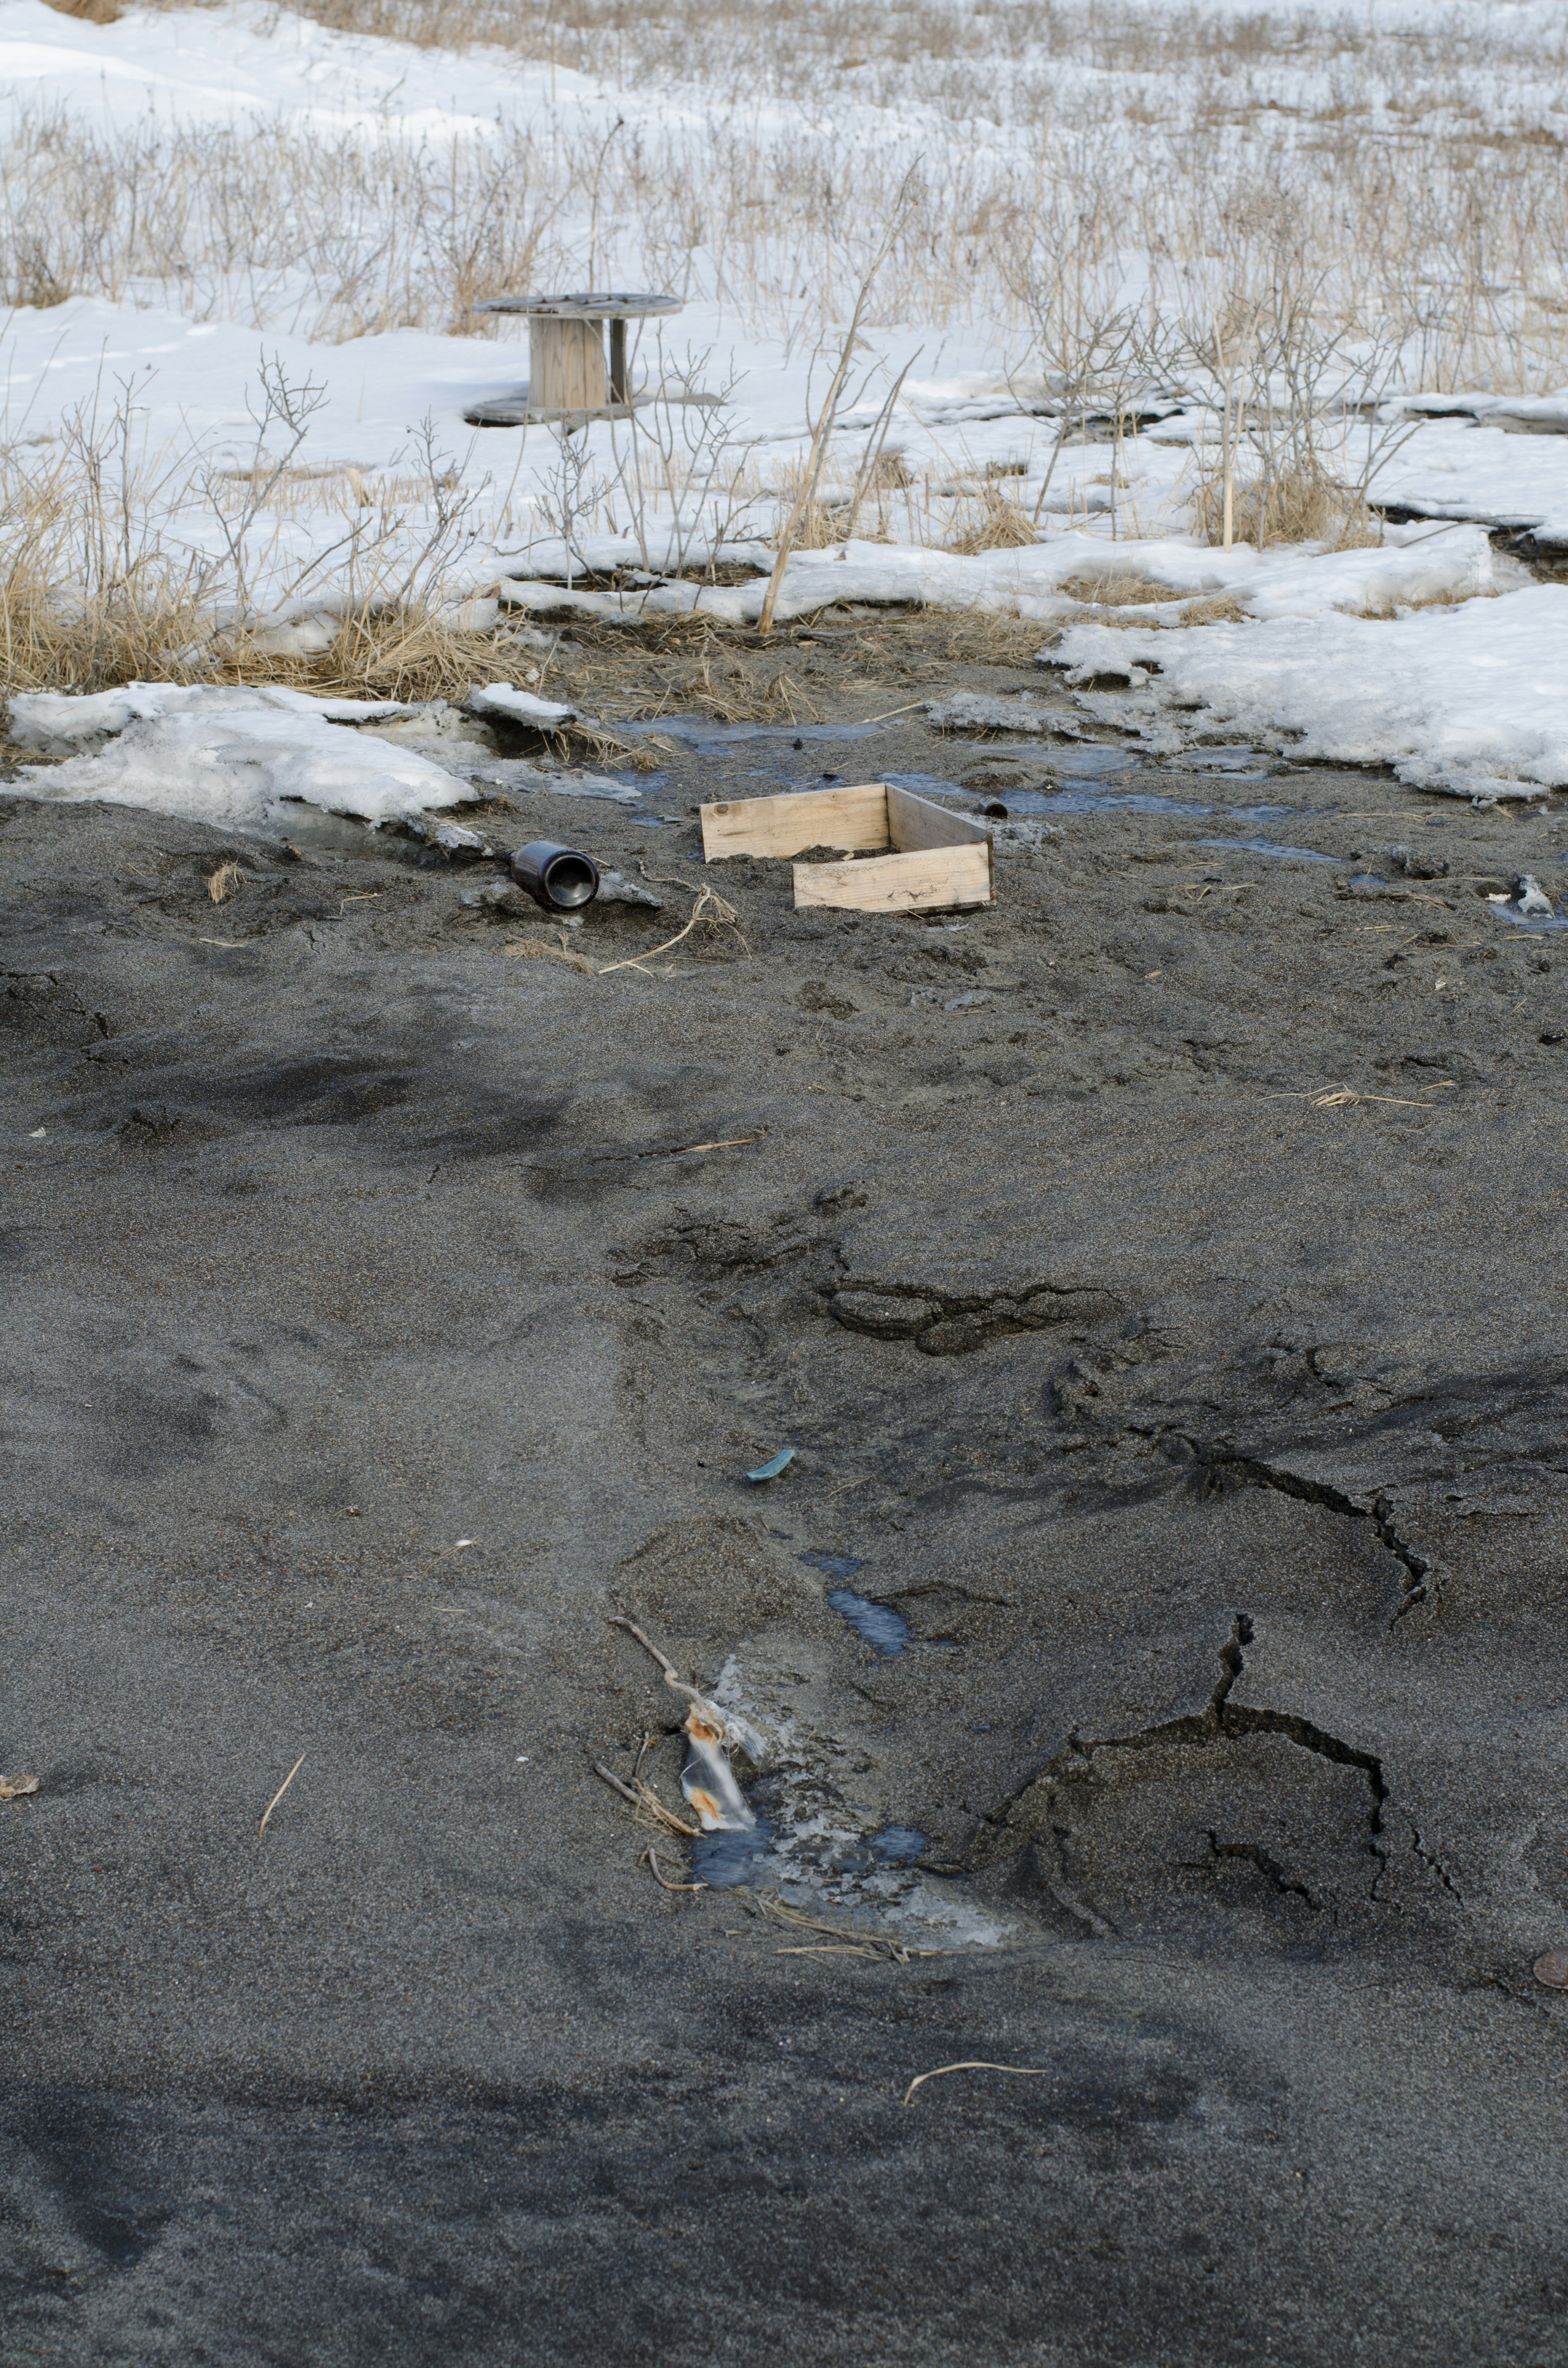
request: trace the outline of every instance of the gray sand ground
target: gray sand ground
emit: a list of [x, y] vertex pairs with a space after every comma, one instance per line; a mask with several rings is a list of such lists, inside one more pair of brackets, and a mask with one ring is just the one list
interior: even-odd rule
[[[1130, 785], [1221, 811], [1058, 814], [1059, 837], [999, 851], [996, 909], [953, 924], [794, 914], [782, 865], [699, 870], [692, 805], [840, 769], [964, 772], [977, 758], [903, 722], [868, 750], [670, 757], [653, 830], [611, 806], [531, 801], [510, 839], [549, 825], [627, 870], [719, 883], [741, 927], [608, 977], [501, 950], [540, 926], [463, 909], [477, 873], [319, 835], [304, 853], [131, 810], [0, 803], [8, 1030], [3, 1768], [42, 1785], [0, 1810], [7, 1985], [0, 2258], [6, 2360], [96, 2362], [964, 2363], [1557, 2363], [1568, 2359], [1563, 1999], [1533, 1982], [1533, 1960], [1568, 1941], [1562, 1077], [1568, 959], [1483, 901], [1520, 867], [1560, 882], [1561, 823], [1417, 797], [1384, 777], [1278, 768], [1263, 785], [1169, 765]], [[791, 1713], [827, 1824], [919, 1829], [924, 1889], [1005, 1935], [931, 1957], [804, 1953], [748, 1888], [666, 1894], [638, 1860], [650, 1840], [591, 1762], [676, 1785], [681, 1707], [608, 1613], [631, 1613], [707, 1684], [732, 1656], [754, 1699]], [[831, 1607], [815, 1554], [859, 1563], [855, 1587], [908, 1618], [910, 1651], [880, 1658]], [[673, 885], [663, 916], [597, 907], [573, 942], [599, 965], [669, 936], [691, 903]], [[1304, 809], [1272, 836], [1333, 855], [1320, 866], [1201, 845], [1261, 800]], [[855, 1882], [823, 1892], [823, 1920], [943, 1946], [943, 1928], [889, 1923]], [[915, 2074], [971, 2058], [1034, 2072], [951, 2074], [900, 2101]], [[797, 1462], [767, 1491], [740, 1475], [785, 1442]], [[231, 854], [247, 882], [220, 908], [203, 882]], [[259, 1842], [259, 1814], [301, 1752], [306, 1760]]]

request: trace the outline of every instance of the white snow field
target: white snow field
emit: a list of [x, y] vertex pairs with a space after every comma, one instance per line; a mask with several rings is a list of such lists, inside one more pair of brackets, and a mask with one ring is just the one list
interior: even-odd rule
[[[296, 689], [233, 689], [235, 666], [330, 658], [347, 620], [416, 613], [454, 634], [494, 636], [495, 683], [518, 673], [515, 629], [536, 615], [685, 613], [755, 625], [787, 520], [794, 539], [776, 595], [780, 623], [842, 603], [986, 609], [1066, 631], [1054, 656], [1096, 677], [1138, 667], [1136, 730], [1243, 729], [1347, 760], [1393, 762], [1413, 785], [1492, 800], [1568, 784], [1568, 589], [1531, 574], [1568, 543], [1568, 265], [1560, 147], [1568, 135], [1568, 23], [1547, 0], [1373, 0], [1306, 7], [911, 4], [853, 18], [781, 0], [525, 11], [508, 0], [324, 0], [317, 17], [252, 5], [131, 9], [108, 24], [0, 0], [0, 240], [10, 309], [0, 321], [0, 529], [13, 739], [42, 749], [45, 700], [107, 689], [109, 643], [161, 675], [108, 733], [54, 732], [76, 752], [20, 785], [42, 796], [113, 796], [241, 820], [299, 796], [373, 820], [471, 793], [433, 762]], [[635, 341], [632, 416], [583, 427], [470, 425], [471, 410], [527, 385], [524, 326], [472, 309], [488, 297], [587, 287], [672, 292], [684, 310]], [[110, 636], [140, 605], [167, 629]]]

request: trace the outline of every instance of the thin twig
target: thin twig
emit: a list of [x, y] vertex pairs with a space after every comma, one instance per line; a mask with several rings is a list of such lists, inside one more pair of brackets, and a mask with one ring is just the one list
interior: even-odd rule
[[658, 1664], [667, 1681], [678, 1682], [676, 1666], [653, 1643], [642, 1629], [625, 1615], [607, 1615], [607, 1623], [622, 1627], [640, 1644]]
[[670, 1882], [661, 1873], [655, 1853], [650, 1845], [639, 1860], [639, 1865], [647, 1864], [655, 1881], [664, 1890], [674, 1893], [696, 1894], [710, 1886], [705, 1882], [687, 1883]]
[[768, 1130], [763, 1129], [757, 1133], [747, 1137], [726, 1139], [681, 1147], [665, 1154], [665, 1156], [682, 1156], [730, 1147], [744, 1147], [763, 1140]]
[[733, 928], [747, 956], [750, 952], [749, 945], [738, 928], [738, 916], [733, 907], [710, 886], [703, 885], [699, 892], [692, 912], [685, 927], [667, 941], [643, 953], [601, 968], [597, 974], [601, 976], [651, 961], [679, 944], [696, 926], [710, 905], [715, 907], [715, 916], [720, 925]]
[[301, 1754], [273, 1797], [263, 1815], [258, 1828], [258, 1839], [264, 1838], [269, 1821], [276, 1808], [296, 1776], [307, 1754]]
[[[938, 1957], [949, 1952], [940, 1949], [911, 1947], [890, 1937], [854, 1930], [811, 1917], [789, 1907], [774, 1895], [761, 1895], [757, 1903], [764, 1917], [774, 1922], [823, 1934], [844, 1949], [875, 1957], [883, 1962], [910, 1963], [913, 1959]], [[803, 1947], [779, 1953], [828, 1953], [836, 1952]]]
[[700, 1838], [701, 1827], [689, 1825], [676, 1816], [660, 1800], [648, 1785], [640, 1781], [631, 1785], [615, 1775], [601, 1763], [595, 1763], [595, 1773], [619, 1793], [632, 1807], [668, 1829], [688, 1839]]
[[1053, 2067], [1025, 2067], [983, 2061], [965, 2061], [943, 2066], [917, 2077], [910, 2083], [903, 2100], [906, 2106], [912, 2102], [915, 2090], [927, 2080], [952, 2073], [971, 2070], [983, 2070], [1015, 2074], [1024, 2077], [1047, 2077]]

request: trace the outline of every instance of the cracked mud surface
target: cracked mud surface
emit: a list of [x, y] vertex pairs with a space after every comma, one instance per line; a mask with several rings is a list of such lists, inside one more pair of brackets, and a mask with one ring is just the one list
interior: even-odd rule
[[[792, 913], [787, 867], [739, 861], [700, 875], [690, 821], [652, 829], [610, 806], [529, 806], [513, 838], [550, 826], [623, 869], [717, 882], [744, 931], [609, 977], [502, 952], [518, 923], [460, 905], [475, 877], [393, 845], [284, 849], [137, 812], [5, 803], [6, 1561], [2, 1767], [43, 1780], [0, 1811], [11, 2043], [0, 2136], [0, 2294], [8, 2358], [81, 2362], [1006, 2362], [1556, 2363], [1568, 2358], [1562, 2087], [1568, 2010], [1529, 1970], [1568, 1938], [1562, 1102], [1568, 963], [1484, 901], [1519, 870], [1556, 882], [1561, 824], [1419, 799], [1382, 777], [1281, 768], [1248, 786], [1172, 758], [1115, 784], [1211, 812], [1052, 812], [1059, 835], [1003, 834], [996, 910], [951, 922]], [[797, 1954], [746, 1887], [665, 1894], [637, 1861], [651, 1838], [672, 1881], [684, 1863], [589, 1772], [597, 1758], [677, 1801], [679, 1707], [610, 1612], [639, 1620], [684, 1668], [781, 1738], [755, 1791], [806, 1911], [941, 1955]], [[1040, 757], [986, 757], [904, 722], [850, 755], [668, 757], [660, 814], [845, 767], [1050, 784]], [[570, 942], [599, 964], [658, 945], [690, 902], [669, 885], [664, 915], [597, 907]], [[1316, 867], [1208, 845], [1263, 800], [1290, 806], [1272, 836], [1335, 859]], [[828, 1602], [845, 1582], [908, 1622], [908, 1651], [881, 1657]], [[975, 2057], [1046, 2076], [951, 2075], [899, 2101], [915, 2074]], [[796, 1462], [766, 1490], [740, 1474], [786, 1442]], [[219, 908], [203, 882], [230, 856], [246, 884]], [[975, 668], [981, 689], [1040, 689], [1040, 677]], [[301, 1751], [307, 1759], [259, 1843], [259, 1815]]]

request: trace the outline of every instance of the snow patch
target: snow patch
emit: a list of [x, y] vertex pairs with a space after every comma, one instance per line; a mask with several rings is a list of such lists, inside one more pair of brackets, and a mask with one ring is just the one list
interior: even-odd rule
[[1413, 612], [1387, 622], [1342, 614], [1160, 632], [1085, 624], [1069, 628], [1040, 661], [1067, 668], [1070, 682], [1115, 674], [1137, 682], [1150, 666], [1157, 677], [1138, 691], [1138, 709], [1201, 710], [1191, 724], [1207, 734], [1221, 726], [1255, 738], [1291, 734], [1291, 754], [1337, 762], [1389, 765], [1409, 785], [1485, 802], [1540, 797], [1568, 783], [1568, 680], [1562, 661], [1568, 624], [1568, 586], [1535, 585], [1497, 598]]
[[17, 793], [49, 802], [122, 803], [210, 823], [251, 827], [280, 823], [287, 803], [301, 802], [378, 825], [418, 809], [449, 807], [475, 798], [479, 791], [413, 749], [344, 726], [389, 721], [418, 711], [397, 702], [319, 700], [282, 686], [227, 687], [133, 683], [119, 690], [85, 697], [51, 694], [19, 695], [11, 701], [11, 737], [17, 745], [66, 761], [24, 768], [12, 787]]

